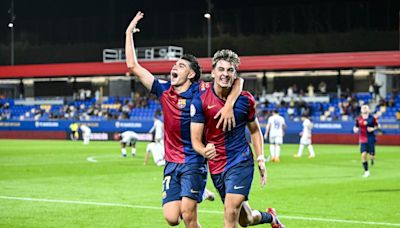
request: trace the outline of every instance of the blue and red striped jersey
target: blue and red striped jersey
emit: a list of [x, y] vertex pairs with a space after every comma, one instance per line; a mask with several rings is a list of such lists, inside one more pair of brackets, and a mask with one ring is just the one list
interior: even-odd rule
[[370, 114], [369, 115], [365, 120], [362, 116], [363, 115], [358, 116], [355, 123], [355, 126], [359, 128], [359, 143], [375, 142], [376, 140], [374, 130], [373, 132], [369, 132], [367, 131], [367, 127], [374, 127], [378, 125], [377, 119]]
[[192, 122], [200, 123], [204, 123], [204, 127], [205, 143], [211, 143], [215, 146], [217, 153], [215, 158], [208, 161], [209, 167], [211, 174], [217, 174], [226, 170], [242, 161], [253, 159], [251, 148], [247, 141], [245, 136], [246, 127], [247, 123], [254, 121], [256, 117], [255, 114], [256, 113], [255, 108], [256, 102], [253, 96], [248, 91], [242, 91], [234, 106], [234, 111], [236, 126], [231, 131], [225, 132], [220, 128], [216, 128], [219, 119], [214, 119], [215, 114], [224, 106], [225, 102], [216, 95], [212, 86], [203, 93], [200, 94], [193, 99], [191, 109]]
[[162, 83], [155, 79], [152, 87], [151, 92], [155, 94], [160, 100], [164, 117], [164, 136], [165, 156], [165, 160], [169, 162], [180, 163], [204, 163], [205, 161], [204, 157], [198, 154], [192, 147], [190, 133], [190, 105], [194, 96], [207, 88], [209, 83], [197, 82], [192, 84], [187, 91], [179, 94], [175, 92], [170, 82]]

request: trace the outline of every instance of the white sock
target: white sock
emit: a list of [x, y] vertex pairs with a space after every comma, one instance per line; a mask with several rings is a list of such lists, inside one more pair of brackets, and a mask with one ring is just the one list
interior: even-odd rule
[[298, 155], [299, 157], [302, 156], [303, 148], [304, 150], [304, 145], [302, 144], [300, 144], [298, 152]]
[[311, 157], [312, 155], [314, 158], [315, 154], [313, 148], [314, 147], [310, 144], [309, 146], [308, 144], [308, 149]]
[[126, 148], [122, 148], [121, 151], [122, 155], [126, 155]]
[[136, 148], [132, 148], [132, 154], [136, 154]]
[[278, 158], [280, 157], [280, 145], [278, 145], [280, 144], [276, 145], [275, 151], [277, 159]]
[[275, 145], [271, 144], [270, 145], [270, 152], [271, 158], [274, 158], [275, 156]]

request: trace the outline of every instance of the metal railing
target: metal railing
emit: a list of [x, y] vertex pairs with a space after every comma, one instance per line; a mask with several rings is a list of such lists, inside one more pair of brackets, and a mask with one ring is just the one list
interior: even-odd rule
[[[174, 60], [182, 57], [183, 53], [183, 48], [175, 46], [157, 46], [155, 47], [140, 47], [136, 49], [136, 54], [138, 59], [145, 60]], [[103, 62], [107, 63], [108, 62], [121, 62], [125, 61], [125, 50], [122, 48], [117, 48], [113, 49], [103, 49]]]

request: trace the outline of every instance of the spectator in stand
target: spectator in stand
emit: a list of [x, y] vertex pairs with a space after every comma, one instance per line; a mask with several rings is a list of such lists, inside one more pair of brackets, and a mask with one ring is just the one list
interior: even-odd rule
[[319, 90], [321, 94], [326, 94], [326, 88], [327, 86], [325, 82], [323, 81], [321, 81], [318, 86]]
[[309, 97], [313, 97], [314, 95], [314, 86], [310, 83], [307, 88], [307, 92], [308, 90], [307, 94]]

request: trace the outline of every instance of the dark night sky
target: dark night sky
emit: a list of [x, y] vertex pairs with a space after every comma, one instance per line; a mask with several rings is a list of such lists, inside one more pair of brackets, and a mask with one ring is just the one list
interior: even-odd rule
[[[91, 0], [87, 1], [81, 0], [14, 0], [16, 17], [15, 26], [15, 42], [29, 47], [48, 45], [68, 45], [80, 43], [87, 44], [99, 43], [122, 47], [125, 29], [131, 19], [139, 9], [145, 12], [145, 18], [140, 25], [142, 29], [141, 40], [158, 42], [158, 41], [202, 38], [206, 37], [207, 25], [203, 15], [207, 10], [207, 0], [177, 0], [173, 1], [159, 0]], [[400, 8], [400, 0], [254, 0], [250, 1], [230, 0], [211, 0], [213, 5], [213, 37], [225, 35], [234, 36], [262, 35], [267, 36], [274, 34], [326, 34], [338, 32], [365, 31], [398, 31], [398, 15]], [[10, 7], [11, 0], [0, 0], [0, 59], [10, 43], [10, 30], [7, 26], [10, 16], [7, 11]]]

